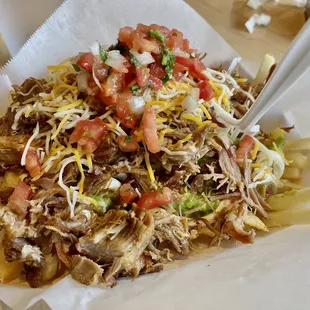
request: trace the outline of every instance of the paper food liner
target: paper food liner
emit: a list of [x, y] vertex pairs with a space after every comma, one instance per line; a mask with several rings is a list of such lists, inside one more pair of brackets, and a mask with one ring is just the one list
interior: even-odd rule
[[[84, 286], [67, 277], [51, 286], [38, 289], [32, 289], [28, 287], [0, 285], [0, 299], [15, 310], [26, 309], [42, 299], [53, 309], [79, 310], [86, 309], [174, 309], [236, 309], [240, 310], [279, 309], [283, 310], [300, 309], [309, 309], [310, 301], [309, 287], [310, 283], [310, 244], [309, 240], [310, 226], [301, 226], [285, 229], [256, 240], [255, 245], [239, 246], [217, 253], [211, 252], [206, 256], [196, 257], [176, 268], [168, 265], [164, 272], [139, 277], [134, 281], [122, 278], [114, 289], [109, 289], [97, 286]], [[137, 23], [149, 24], [154, 23], [181, 30], [190, 41], [192, 46], [208, 53], [206, 64], [213, 66], [230, 63], [237, 54], [194, 10], [181, 0], [158, 0], [154, 1], [140, 0], [67, 0], [30, 39], [16, 56], [0, 72], [0, 110], [4, 112], [8, 104], [7, 96], [11, 83], [21, 84], [27, 77], [43, 77], [46, 73], [46, 66], [56, 64], [81, 51], [86, 51], [91, 42], [97, 40], [103, 44], [111, 44], [115, 42], [119, 28], [127, 25], [135, 27]], [[281, 108], [276, 107], [262, 120], [262, 124], [275, 126], [280, 122], [294, 122], [297, 126], [296, 134], [300, 136], [310, 136], [310, 128], [307, 120], [309, 113], [308, 101], [310, 88], [306, 87], [310, 77], [309, 75], [281, 100]]]

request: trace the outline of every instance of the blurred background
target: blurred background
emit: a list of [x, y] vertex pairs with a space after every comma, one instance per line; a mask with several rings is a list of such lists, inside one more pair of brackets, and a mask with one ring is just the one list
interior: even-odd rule
[[[271, 52], [279, 61], [297, 33], [305, 22], [309, 14], [310, 1], [304, 0], [192, 0], [186, 0], [186, 2], [205, 18], [212, 27], [247, 61], [247, 65], [251, 69], [256, 69], [266, 52]], [[33, 33], [64, 0], [0, 0], [0, 66], [4, 65], [8, 59], [16, 54], [21, 47]], [[254, 14], [271, 16], [270, 23], [266, 26], [256, 26], [252, 34], [246, 29], [245, 24]], [[252, 8], [258, 6], [255, 10]]]

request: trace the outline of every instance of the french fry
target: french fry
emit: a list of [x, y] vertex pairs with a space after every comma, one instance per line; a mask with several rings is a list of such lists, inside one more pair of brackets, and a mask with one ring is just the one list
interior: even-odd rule
[[291, 162], [290, 167], [294, 167], [302, 169], [306, 168], [307, 164], [307, 156], [298, 152], [287, 152], [285, 155], [285, 156], [288, 161], [292, 161], [292, 164]]
[[19, 262], [12, 262], [10, 263], [6, 262], [5, 256], [4, 254], [4, 250], [2, 246], [2, 242], [0, 242], [0, 283], [8, 283], [20, 277], [21, 273], [23, 269], [23, 264]]
[[270, 214], [270, 218], [269, 219], [265, 219], [263, 220], [266, 226], [270, 228], [277, 227], [282, 227], [294, 225], [301, 225], [310, 224], [310, 209], [308, 208], [302, 208], [298, 209], [293, 209], [274, 212], [268, 213]]
[[310, 152], [310, 138], [303, 138], [301, 139], [291, 140], [287, 140], [283, 148], [284, 152], [291, 151], [298, 152]]
[[278, 193], [283, 193], [290, 190], [295, 189], [299, 190], [305, 188], [305, 186], [301, 184], [296, 183], [286, 179], [281, 179], [282, 184], [283, 182], [283, 187], [278, 188]]
[[301, 170], [299, 168], [293, 167], [287, 167], [284, 172], [283, 177], [283, 178], [292, 180], [296, 180], [300, 178], [301, 176]]
[[272, 214], [274, 210], [275, 211], [283, 210], [295, 207], [297, 207], [305, 205], [310, 202], [310, 187], [308, 187], [303, 189], [297, 190], [293, 190], [272, 196], [267, 199], [267, 203], [272, 207], [272, 211], [269, 213]]
[[58, 269], [58, 260], [57, 255], [48, 254], [50, 255], [44, 255], [45, 264], [42, 270], [42, 281], [44, 282], [48, 281], [53, 278], [56, 274]]

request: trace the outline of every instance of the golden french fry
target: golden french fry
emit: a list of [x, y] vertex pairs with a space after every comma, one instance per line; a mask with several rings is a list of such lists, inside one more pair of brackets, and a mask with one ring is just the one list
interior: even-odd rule
[[301, 225], [310, 224], [310, 208], [303, 208], [299, 209], [293, 209], [274, 212], [269, 213], [270, 217], [269, 219], [265, 219], [263, 220], [267, 227], [271, 228], [274, 227], [279, 227], [295, 225]]
[[21, 272], [23, 269], [23, 264], [19, 262], [15, 262], [7, 263], [5, 259], [4, 250], [1, 243], [0, 254], [0, 283], [7, 283], [12, 281], [20, 277]]
[[[275, 211], [288, 209], [293, 207], [297, 207], [305, 205], [310, 202], [310, 187], [308, 187], [303, 189], [297, 190], [293, 190], [272, 196], [267, 199], [267, 203], [272, 207], [272, 211]], [[272, 213], [274, 212], [270, 212], [270, 214]]]
[[244, 223], [247, 225], [257, 229], [260, 230], [267, 232], [269, 231], [265, 224], [255, 215], [251, 213], [247, 214], [244, 220]]
[[252, 83], [253, 86], [257, 85], [264, 82], [267, 78], [269, 76], [270, 70], [275, 63], [275, 59], [273, 55], [267, 53], [264, 58], [263, 62], [260, 67], [255, 78]]
[[296, 152], [301, 151], [310, 152], [310, 138], [303, 138], [301, 139], [291, 140], [287, 140], [284, 146], [284, 152], [290, 151], [294, 151]]
[[45, 282], [51, 279], [56, 275], [58, 267], [58, 259], [57, 255], [48, 254], [50, 255], [44, 255], [45, 264], [42, 270], [42, 281]]
[[302, 169], [306, 167], [307, 165], [307, 156], [298, 152], [289, 152], [285, 153], [285, 156], [288, 161], [292, 161], [292, 163], [290, 163], [290, 167], [294, 167]]
[[295, 189], [299, 190], [305, 188], [305, 186], [301, 184], [296, 184], [298, 183], [285, 179], [281, 179], [282, 184], [283, 182], [283, 187], [281, 187], [278, 189], [278, 193], [283, 193], [289, 191], [293, 190], [291, 189]]
[[286, 179], [296, 180], [300, 178], [301, 176], [301, 170], [299, 168], [293, 167], [287, 167], [284, 172], [283, 176], [282, 177]]

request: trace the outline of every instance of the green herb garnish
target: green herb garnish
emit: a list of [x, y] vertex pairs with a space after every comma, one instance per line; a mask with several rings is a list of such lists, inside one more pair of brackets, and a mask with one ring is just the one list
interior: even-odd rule
[[127, 137], [126, 135], [125, 141], [126, 143], [130, 143], [132, 141], [132, 137], [128, 135]]
[[131, 90], [133, 94], [136, 94], [139, 89], [139, 86], [136, 84], [134, 84], [134, 85], [130, 87], [130, 91]]
[[158, 30], [150, 30], [148, 33], [149, 36], [156, 39], [161, 42], [164, 43], [166, 41], [166, 37]]
[[171, 50], [167, 47], [165, 47], [163, 52], [159, 55], [159, 59], [161, 63], [164, 67], [168, 77], [164, 77], [163, 80], [164, 83], [168, 81], [172, 76], [173, 69], [176, 61], [176, 59]]
[[138, 68], [142, 67], [142, 65], [133, 54], [130, 54], [129, 61], [133, 64]]
[[99, 53], [101, 58], [103, 62], [105, 62], [107, 58], [107, 53], [100, 44], [99, 47]]
[[72, 66], [76, 72], [80, 72], [81, 70], [81, 68], [76, 64], [72, 64]]
[[164, 84], [168, 82], [170, 78], [168, 74], [167, 74], [162, 78], [161, 79]]

